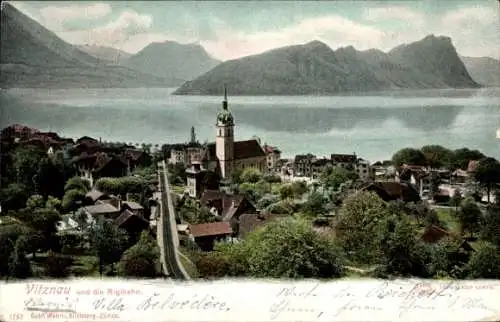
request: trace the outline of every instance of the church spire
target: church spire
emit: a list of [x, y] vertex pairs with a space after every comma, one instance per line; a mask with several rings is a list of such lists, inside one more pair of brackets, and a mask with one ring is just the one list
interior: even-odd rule
[[222, 103], [223, 103], [223, 109], [226, 110], [228, 109], [227, 91], [226, 85], [224, 83], [224, 99]]

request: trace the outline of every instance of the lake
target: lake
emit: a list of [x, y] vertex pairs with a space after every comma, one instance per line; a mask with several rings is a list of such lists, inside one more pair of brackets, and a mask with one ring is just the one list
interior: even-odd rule
[[[251, 97], [245, 96], [229, 97], [229, 108], [235, 118], [235, 140], [242, 140], [257, 136], [265, 143], [278, 146], [286, 157], [309, 152], [321, 156], [327, 156], [333, 153], [355, 153], [373, 162], [388, 158], [397, 150], [404, 147], [417, 147], [430, 144], [438, 144], [451, 148], [468, 147], [500, 159], [500, 140], [495, 137], [500, 125], [500, 87], [475, 90], [443, 90], [387, 92], [366, 94], [362, 96], [267, 96]], [[0, 93], [0, 125], [4, 127], [9, 124], [20, 123], [43, 130], [55, 131], [64, 136], [75, 138], [86, 135], [110, 141], [149, 143], [157, 144], [183, 142], [189, 139], [191, 126], [195, 126], [198, 139], [202, 142], [215, 140], [215, 120], [217, 111], [221, 106], [222, 97], [208, 96], [181, 96], [169, 95], [174, 89], [67, 89], [63, 90], [21, 89], [2, 89]]]

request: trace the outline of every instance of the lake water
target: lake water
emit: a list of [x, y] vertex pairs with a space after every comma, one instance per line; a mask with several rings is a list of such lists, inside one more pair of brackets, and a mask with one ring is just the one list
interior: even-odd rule
[[[256, 135], [264, 142], [278, 146], [286, 157], [309, 152], [321, 156], [333, 153], [355, 153], [373, 162], [388, 158], [397, 150], [404, 147], [418, 147], [429, 144], [440, 144], [451, 148], [466, 147], [480, 150], [487, 154], [500, 159], [500, 139], [496, 139], [496, 132], [500, 127], [500, 88], [495, 89], [430, 91], [409, 91], [393, 93], [378, 93], [362, 96], [336, 96], [320, 97], [298, 96], [250, 97], [229, 97], [229, 107], [235, 118], [236, 125], [235, 132], [236, 140], [244, 140]], [[87, 135], [108, 140], [127, 142], [168, 143], [188, 141], [191, 126], [195, 126], [199, 141], [213, 141], [215, 137], [215, 119], [217, 111], [221, 106], [222, 97], [169, 95], [173, 89], [74, 89], [66, 90], [10, 89], [0, 91], [0, 123], [2, 127], [14, 123], [21, 123], [43, 130], [51, 130], [68, 137], [78, 137]]]

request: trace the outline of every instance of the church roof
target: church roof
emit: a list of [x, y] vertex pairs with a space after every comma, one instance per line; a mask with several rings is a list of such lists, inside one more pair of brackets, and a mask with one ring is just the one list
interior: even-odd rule
[[[238, 141], [234, 142], [234, 159], [237, 160], [246, 159], [256, 157], [266, 156], [265, 152], [257, 140], [252, 139], [250, 140], [242, 141]], [[215, 143], [209, 143], [206, 147], [206, 152], [204, 155], [204, 160], [211, 160], [215, 159], [216, 155], [216, 147]]]

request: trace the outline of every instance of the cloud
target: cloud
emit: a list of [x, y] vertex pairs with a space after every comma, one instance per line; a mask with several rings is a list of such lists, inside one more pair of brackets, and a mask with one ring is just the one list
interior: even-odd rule
[[24, 2], [14, 1], [9, 1], [8, 3], [12, 5], [17, 9], [30, 18], [36, 21], [41, 22], [39, 17], [35, 10], [31, 9], [31, 7]]
[[48, 6], [40, 9], [39, 14], [42, 23], [54, 31], [63, 31], [66, 23], [70, 22], [83, 20], [86, 21], [90, 21], [105, 17], [110, 14], [112, 10], [110, 4], [100, 3], [96, 3], [88, 5], [55, 6]]
[[494, 23], [498, 23], [498, 11], [493, 10], [490, 8], [479, 6], [471, 6], [451, 11], [446, 14], [442, 17], [442, 25], [445, 26], [459, 27], [457, 26], [466, 27], [472, 27], [477, 24], [488, 25]]
[[[498, 30], [498, 13], [493, 6], [473, 6], [458, 8], [438, 15], [421, 11], [405, 6], [373, 7], [363, 10], [361, 19], [355, 20], [335, 14], [328, 14], [312, 18], [307, 18], [278, 30], [272, 29], [254, 32], [237, 29], [229, 23], [210, 13], [202, 17], [186, 10], [183, 15], [179, 15], [175, 30], [159, 30], [153, 28], [153, 16], [130, 10], [123, 11], [115, 18], [111, 19], [111, 7], [106, 4], [59, 6], [46, 7], [37, 12], [24, 3], [13, 2], [19, 9], [55, 32], [66, 41], [75, 44], [91, 44], [115, 47], [133, 53], [137, 52], [152, 42], [172, 40], [184, 43], [200, 42], [213, 57], [223, 60], [232, 59], [263, 52], [274, 48], [317, 40], [323, 41], [333, 49], [343, 46], [351, 45], [360, 50], [376, 48], [386, 51], [402, 43], [407, 43], [419, 40], [429, 34], [442, 35], [451, 37], [460, 54], [471, 56], [487, 56], [498, 57], [500, 54]], [[99, 26], [90, 26], [77, 30], [64, 29], [65, 24], [73, 20], [95, 21], [106, 17], [109, 23]]]
[[[141, 35], [147, 35], [151, 28], [153, 21], [152, 17], [148, 15], [138, 13], [131, 10], [125, 10], [116, 19], [103, 26], [89, 29], [61, 32], [57, 34], [66, 41], [76, 44], [91, 44], [105, 46], [121, 47], [134, 36]], [[152, 37], [146, 37], [147, 39]]]
[[410, 24], [416, 24], [421, 25], [425, 23], [425, 17], [422, 13], [418, 12], [406, 7], [393, 6], [391, 7], [382, 7], [368, 8], [364, 11], [363, 15], [363, 19], [367, 21], [376, 22], [391, 20], [402, 20], [407, 22]]
[[467, 56], [487, 56], [500, 58], [500, 29], [497, 22], [500, 21], [499, 12], [492, 7], [476, 6], [470, 6], [450, 11], [443, 15], [436, 29], [451, 37], [460, 54]]
[[262, 52], [274, 48], [289, 45], [299, 44], [311, 41], [315, 39], [323, 41], [334, 48], [341, 46], [353, 45], [359, 48], [369, 48], [379, 43], [380, 39], [384, 36], [384, 33], [378, 29], [370, 26], [365, 26], [354, 22], [344, 17], [336, 15], [330, 15], [316, 18], [306, 19], [298, 24], [287, 27], [277, 31], [266, 31], [254, 33], [250, 33], [234, 31], [222, 21], [215, 21], [216, 26], [214, 29], [218, 39], [214, 41], [202, 41], [202, 45], [217, 58], [222, 59], [230, 59]]

